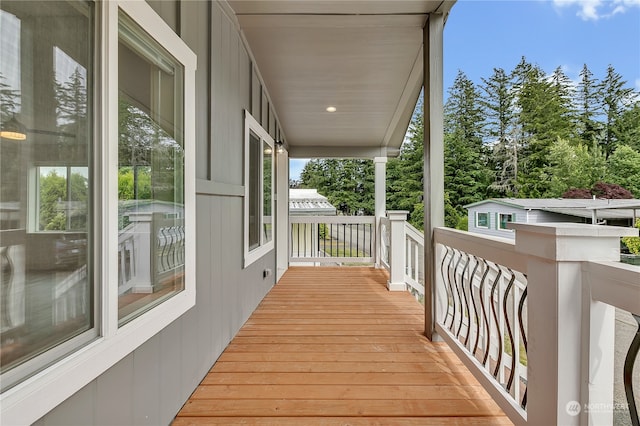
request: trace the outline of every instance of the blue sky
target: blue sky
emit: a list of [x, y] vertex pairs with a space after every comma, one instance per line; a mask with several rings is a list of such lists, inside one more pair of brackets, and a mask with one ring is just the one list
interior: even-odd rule
[[[604, 77], [607, 67], [610, 63], [627, 82], [627, 86], [640, 92], [640, 0], [515, 0], [505, 1], [459, 0], [454, 6], [445, 26], [444, 41], [444, 87], [446, 92], [454, 80], [458, 70], [462, 70], [474, 83], [480, 84], [483, 77], [488, 78], [495, 68], [501, 68], [510, 73], [524, 55], [528, 62], [537, 64], [548, 74], [560, 65], [568, 77], [575, 81], [579, 80], [579, 73], [585, 63], [598, 80]], [[295, 159], [290, 161], [290, 174], [292, 179], [298, 179], [306, 160]]]
[[529, 62], [539, 65], [548, 74], [560, 65], [571, 79], [578, 80], [578, 74], [585, 62], [596, 78], [604, 77], [608, 64], [612, 64], [634, 90], [640, 90], [640, 0], [531, 0], [493, 1], [459, 0], [454, 6], [445, 27], [444, 42], [444, 84], [446, 91], [460, 69], [475, 83], [481, 83], [481, 77], [490, 77], [494, 67], [500, 67], [509, 73], [524, 55]]

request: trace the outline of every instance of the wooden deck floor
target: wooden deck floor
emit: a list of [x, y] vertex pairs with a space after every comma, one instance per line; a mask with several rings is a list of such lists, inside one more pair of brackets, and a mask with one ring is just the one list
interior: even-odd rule
[[381, 270], [353, 267], [295, 267], [290, 269], [259, 306], [173, 421], [175, 426], [210, 424], [329, 425], [420, 425], [435, 424], [502, 425], [511, 423], [463, 365], [444, 343], [432, 343], [423, 336], [423, 308], [406, 292], [388, 292], [385, 287], [386, 274]]

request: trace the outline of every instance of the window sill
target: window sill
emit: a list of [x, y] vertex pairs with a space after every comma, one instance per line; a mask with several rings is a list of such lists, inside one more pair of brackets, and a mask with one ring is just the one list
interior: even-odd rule
[[274, 243], [272, 239], [271, 241], [262, 246], [255, 249], [245, 254], [244, 259], [244, 268], [246, 268], [259, 259], [263, 257], [274, 249]]

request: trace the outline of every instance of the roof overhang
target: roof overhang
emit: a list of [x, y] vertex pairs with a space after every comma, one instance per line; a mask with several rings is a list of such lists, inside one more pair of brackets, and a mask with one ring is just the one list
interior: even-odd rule
[[[290, 157], [299, 158], [396, 156], [402, 143], [423, 83], [423, 28], [430, 13], [448, 13], [455, 1], [412, 0], [406, 1], [359, 0], [351, 1], [308, 0], [262, 1], [230, 0], [229, 4], [236, 15], [241, 30], [267, 88], [281, 125]], [[329, 106], [336, 107], [336, 112], [326, 112]]]

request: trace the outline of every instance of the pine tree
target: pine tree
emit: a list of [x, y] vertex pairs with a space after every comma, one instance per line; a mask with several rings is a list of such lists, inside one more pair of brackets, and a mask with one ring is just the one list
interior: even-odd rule
[[576, 101], [578, 116], [578, 133], [580, 138], [586, 146], [591, 147], [597, 141], [601, 131], [601, 124], [596, 120], [601, 112], [601, 107], [599, 103], [600, 91], [598, 80], [593, 77], [593, 73], [589, 69], [585, 63], [580, 73], [580, 81], [577, 87], [576, 94]]
[[495, 172], [495, 180], [491, 185], [491, 189], [500, 195], [512, 195], [516, 193], [516, 189], [518, 149], [517, 140], [514, 136], [515, 127], [514, 92], [511, 79], [502, 68], [494, 68], [492, 76], [487, 79], [483, 78], [482, 92], [484, 92], [480, 102], [483, 107], [486, 118], [488, 143], [491, 147], [490, 167]]
[[464, 212], [463, 206], [470, 203], [484, 199], [487, 195], [488, 188], [493, 180], [492, 174], [487, 161], [487, 151], [483, 143], [485, 117], [480, 102], [480, 92], [464, 73], [459, 72], [449, 92], [449, 97], [445, 105], [445, 139], [444, 143], [445, 171], [445, 190], [448, 194], [452, 205], [462, 213]]
[[549, 164], [550, 149], [559, 138], [571, 140], [575, 134], [575, 123], [572, 117], [570, 102], [570, 91], [567, 87], [567, 80], [561, 70], [557, 70], [549, 79], [539, 66], [531, 66], [521, 80], [517, 98], [519, 110], [518, 120], [522, 130], [522, 152], [519, 163], [518, 188], [518, 195], [522, 197], [543, 197], [549, 186], [550, 178], [547, 168]]
[[[626, 145], [638, 152], [640, 152], [640, 101], [628, 108], [614, 121], [612, 132], [614, 137], [618, 142], [618, 145]], [[640, 96], [638, 93], [636, 96]]]
[[607, 158], [615, 151], [618, 141], [614, 128], [615, 123], [621, 116], [623, 112], [630, 105], [633, 90], [625, 87], [626, 83], [618, 72], [609, 64], [605, 78], [601, 81], [599, 88], [602, 94], [601, 103], [602, 109], [605, 116], [604, 131], [604, 135], [601, 142], [604, 147], [604, 151]]

